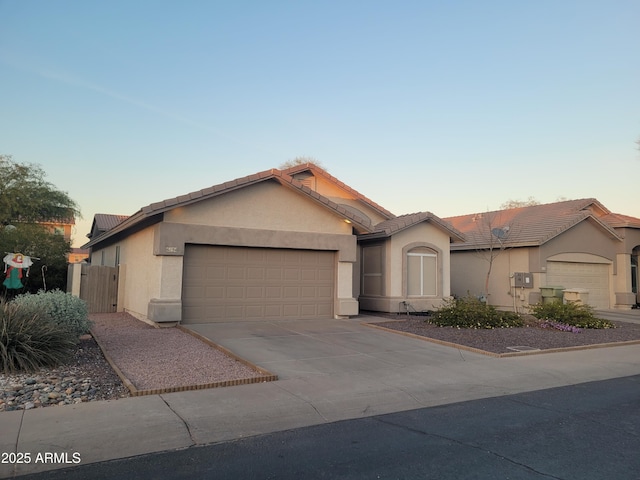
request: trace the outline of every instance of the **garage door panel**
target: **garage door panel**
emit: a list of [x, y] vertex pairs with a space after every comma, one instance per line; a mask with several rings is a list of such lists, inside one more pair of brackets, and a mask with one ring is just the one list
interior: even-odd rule
[[229, 286], [226, 289], [226, 293], [225, 298], [230, 299], [240, 299], [245, 298], [245, 290], [243, 287]]
[[193, 287], [188, 289], [183, 292], [183, 298], [192, 299], [197, 299], [202, 298], [205, 294], [205, 290], [204, 286], [195, 286]]
[[236, 266], [228, 266], [226, 273], [226, 280], [232, 280], [230, 281], [238, 280], [242, 280], [246, 277], [245, 273], [247, 268]]
[[265, 296], [265, 288], [261, 286], [248, 286], [246, 290], [246, 298], [249, 299], [263, 299]]
[[[216, 286], [218, 287], [207, 287], [203, 295], [200, 296], [199, 299], [206, 298], [214, 298], [221, 299], [225, 298], [225, 291], [224, 287], [220, 286]], [[189, 290], [186, 291], [189, 292]]]
[[296, 298], [300, 297], [300, 288], [297, 286], [285, 286], [282, 291], [283, 291], [283, 298], [285, 299], [289, 299]]
[[282, 250], [274, 249], [263, 249], [264, 255], [264, 263], [272, 265], [282, 265], [284, 258], [284, 253]]
[[588, 290], [588, 303], [595, 308], [609, 308], [609, 265], [596, 263], [562, 262], [556, 262], [550, 261], [547, 265], [547, 284], [562, 286], [565, 288], [583, 288]]
[[183, 279], [183, 323], [197, 323], [248, 319], [328, 317], [332, 315], [335, 291], [335, 252], [277, 249], [188, 245], [185, 251]]
[[301, 281], [306, 282], [314, 282], [317, 280], [318, 274], [317, 270], [315, 269], [304, 268], [301, 272]]
[[331, 288], [327, 287], [322, 287], [322, 286], [317, 288], [317, 297], [329, 300], [333, 300], [333, 291]]
[[333, 276], [333, 270], [329, 270], [329, 269], [324, 268], [319, 270], [318, 269], [317, 280], [324, 282], [329, 282], [332, 280]]
[[301, 277], [301, 273], [299, 269], [295, 268], [285, 268], [283, 271], [283, 280], [288, 281], [300, 281]]
[[265, 276], [265, 269], [262, 267], [248, 267], [247, 270], [247, 279], [250, 280], [264, 280]]
[[293, 250], [288, 250], [290, 251], [285, 251], [283, 257], [283, 263], [286, 265], [294, 264], [295, 265], [299, 265], [301, 262], [300, 255], [299, 251]]
[[[218, 279], [222, 280], [225, 276], [225, 268], [221, 266], [207, 266], [206, 269], [201, 269], [205, 272], [205, 276], [203, 277], [199, 275], [194, 275], [193, 279], [194, 278]], [[192, 271], [190, 268], [189, 272], [191, 277]]]
[[262, 249], [247, 249], [246, 252], [245, 257], [246, 255], [246, 260], [250, 263], [263, 263], [265, 259], [265, 251]]
[[282, 305], [278, 304], [274, 305], [270, 304], [266, 304], [264, 307], [264, 317], [269, 318], [278, 318], [283, 316], [283, 312]]
[[282, 309], [282, 314], [284, 317], [297, 318], [301, 316], [300, 313], [300, 305], [296, 304], [283, 304]]
[[248, 319], [261, 318], [265, 316], [265, 310], [264, 306], [258, 305], [250, 305], [245, 307], [245, 315]]
[[268, 299], [281, 299], [283, 296], [282, 288], [278, 286], [269, 286], [265, 288], [265, 298]]
[[301, 308], [301, 316], [304, 317], [309, 317], [316, 316], [317, 314], [317, 308], [313, 305], [302, 305]]

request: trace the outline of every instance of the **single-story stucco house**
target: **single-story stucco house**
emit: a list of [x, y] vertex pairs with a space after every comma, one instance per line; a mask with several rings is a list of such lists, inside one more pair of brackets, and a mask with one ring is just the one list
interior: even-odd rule
[[[596, 199], [588, 198], [452, 217], [444, 219], [465, 236], [466, 240], [451, 245], [451, 290], [455, 296], [475, 295], [480, 296], [485, 294], [487, 272], [491, 263], [488, 290], [490, 304], [507, 308], [525, 308], [540, 301], [542, 293], [563, 295], [561, 290], [569, 289], [569, 294], [599, 309], [618, 308], [627, 310], [638, 303], [638, 254], [640, 250], [640, 219], [612, 213]], [[555, 292], [548, 289], [541, 291], [540, 287], [558, 287]]]
[[[432, 213], [424, 212], [398, 217], [313, 164], [303, 164], [283, 170], [272, 169], [146, 206], [127, 218], [106, 215], [95, 220], [89, 242], [83, 247], [91, 250], [90, 264], [119, 267], [117, 308], [143, 320], [164, 324], [270, 319], [345, 317], [358, 314], [360, 309], [391, 312], [438, 308], [450, 295], [450, 243], [464, 241], [464, 236]], [[112, 221], [118, 224], [101, 232], [100, 225]]]

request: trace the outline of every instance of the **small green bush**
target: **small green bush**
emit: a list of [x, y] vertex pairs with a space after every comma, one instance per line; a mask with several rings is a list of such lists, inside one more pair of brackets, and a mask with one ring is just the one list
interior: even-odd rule
[[615, 328], [614, 324], [607, 320], [597, 318], [591, 306], [583, 304], [558, 302], [549, 304], [539, 303], [532, 307], [532, 314], [540, 320], [549, 320], [580, 328], [591, 329], [598, 329]]
[[447, 326], [461, 328], [490, 329], [497, 328], [502, 328], [519, 327], [525, 324], [519, 315], [513, 312], [501, 311], [492, 306], [482, 302], [475, 298], [469, 296], [459, 299], [455, 299], [448, 301], [446, 305], [432, 314], [431, 318], [427, 321], [439, 326]]
[[76, 338], [83, 334], [88, 332], [91, 327], [91, 323], [88, 317], [88, 310], [86, 302], [74, 296], [70, 293], [66, 293], [59, 290], [53, 290], [48, 292], [41, 291], [36, 294], [25, 294], [17, 296], [13, 301], [18, 305], [34, 313], [43, 313], [51, 322], [64, 327]]
[[55, 366], [67, 360], [72, 354], [76, 343], [65, 327], [53, 323], [43, 316], [28, 308], [24, 309], [14, 302], [9, 303], [0, 302], [0, 368], [5, 375], [22, 371], [34, 371], [42, 367]]

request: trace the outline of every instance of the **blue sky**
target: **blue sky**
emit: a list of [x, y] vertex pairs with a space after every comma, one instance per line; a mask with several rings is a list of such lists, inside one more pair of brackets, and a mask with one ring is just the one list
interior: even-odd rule
[[79, 203], [84, 218], [78, 222], [74, 246], [83, 244], [95, 213], [131, 214], [148, 204], [274, 167], [301, 155], [316, 158], [330, 173], [396, 214], [428, 210], [442, 217], [497, 209], [507, 200], [533, 197], [544, 203], [566, 198], [596, 197], [614, 212], [640, 217], [640, 153], [635, 142], [640, 138], [640, 4], [637, 0], [439, 1], [138, 1], [0, 0], [0, 153], [13, 155], [15, 161], [42, 164], [51, 182]]

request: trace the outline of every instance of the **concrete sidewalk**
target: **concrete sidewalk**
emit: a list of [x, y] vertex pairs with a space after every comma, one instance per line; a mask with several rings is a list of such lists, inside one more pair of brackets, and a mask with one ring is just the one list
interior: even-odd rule
[[[293, 428], [463, 401], [640, 374], [640, 345], [594, 349], [508, 358], [494, 358], [370, 328], [359, 324], [367, 318], [348, 320], [315, 320], [280, 322], [246, 322], [192, 326], [195, 330], [258, 365], [280, 376], [280, 381], [259, 384], [140, 397], [59, 407], [0, 413], [0, 452], [30, 454], [30, 463], [16, 464], [0, 463], [0, 478], [71, 466], [77, 458], [83, 464], [223, 441]], [[44, 463], [45, 454], [58, 454], [48, 463]]]

